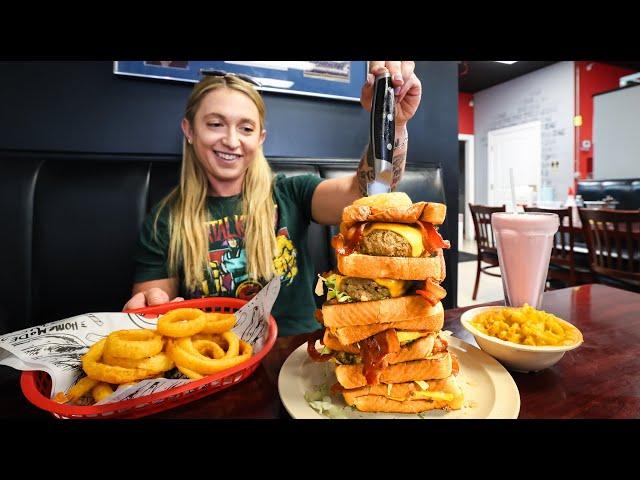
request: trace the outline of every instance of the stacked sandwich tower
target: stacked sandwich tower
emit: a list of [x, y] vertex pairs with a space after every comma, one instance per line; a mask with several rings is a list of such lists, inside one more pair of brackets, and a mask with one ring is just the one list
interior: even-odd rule
[[445, 277], [445, 267], [442, 249], [451, 247], [439, 234], [436, 226], [444, 222], [447, 207], [443, 204], [422, 202], [413, 204], [406, 194], [398, 192], [363, 197], [344, 209], [339, 233], [331, 241], [336, 252], [338, 272], [328, 272], [320, 276], [316, 291], [319, 296], [324, 294], [323, 284], [328, 290], [327, 299], [317, 317], [325, 327], [320, 340], [325, 346], [318, 352], [315, 338], [308, 343], [308, 352], [314, 361], [335, 361], [337, 382], [331, 390], [342, 393], [347, 404], [367, 412], [417, 413], [435, 409], [458, 409], [462, 406], [463, 394], [456, 381], [458, 364], [441, 333], [445, 313], [440, 301], [447, 293], [439, 284]]

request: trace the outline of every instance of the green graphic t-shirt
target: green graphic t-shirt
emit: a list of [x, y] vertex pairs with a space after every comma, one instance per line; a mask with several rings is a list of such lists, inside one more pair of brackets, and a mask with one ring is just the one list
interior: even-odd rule
[[[311, 201], [313, 193], [322, 179], [313, 175], [301, 175], [288, 178], [279, 173], [274, 179], [274, 198], [277, 209], [276, 234], [278, 253], [274, 260], [275, 271], [281, 278], [281, 290], [272, 311], [278, 323], [279, 335], [290, 335], [317, 330], [320, 326], [314, 318], [315, 305], [313, 295], [315, 280], [314, 266], [307, 244], [307, 233], [311, 218]], [[211, 219], [207, 223], [209, 242], [209, 256], [202, 284], [194, 291], [188, 291], [182, 282], [180, 286], [180, 296], [187, 298], [199, 298], [205, 296], [230, 296], [248, 300], [258, 293], [265, 282], [258, 282], [248, 277], [244, 235], [244, 219], [242, 212], [241, 195], [227, 197], [207, 197], [207, 206]], [[168, 278], [168, 248], [169, 242], [168, 209], [164, 209], [158, 219], [156, 236], [153, 227], [157, 205], [145, 219], [139, 239], [135, 256], [136, 266], [134, 281], [139, 282]]]

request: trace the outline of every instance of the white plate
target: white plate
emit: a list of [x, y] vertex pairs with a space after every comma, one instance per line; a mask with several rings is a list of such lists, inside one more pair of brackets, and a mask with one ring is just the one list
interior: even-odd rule
[[[386, 418], [391, 419], [410, 419], [423, 418], [446, 419], [480, 419], [499, 418], [514, 419], [518, 417], [520, 406], [519, 392], [513, 378], [499, 362], [479, 349], [455, 337], [448, 337], [449, 348], [457, 355], [460, 367], [458, 379], [465, 396], [464, 407], [459, 410], [446, 411], [438, 410], [418, 414], [368, 413], [349, 408], [343, 410], [347, 418], [370, 419]], [[333, 362], [312, 362], [307, 353], [307, 343], [293, 351], [284, 363], [279, 375], [278, 386], [280, 397], [288, 413], [295, 419], [324, 419], [329, 418], [311, 407], [305, 399], [305, 392], [317, 391], [321, 386], [330, 386], [336, 382], [333, 366]], [[332, 395], [332, 403], [341, 407], [347, 407], [341, 395]]]

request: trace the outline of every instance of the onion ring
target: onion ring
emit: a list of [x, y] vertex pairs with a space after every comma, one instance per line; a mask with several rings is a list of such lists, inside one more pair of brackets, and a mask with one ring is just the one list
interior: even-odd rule
[[230, 331], [222, 334], [223, 339], [228, 342], [228, 347], [226, 352], [225, 357], [233, 357], [239, 355], [240, 346], [239, 338], [234, 332]]
[[243, 341], [239, 342], [241, 349], [241, 353], [237, 356], [214, 359], [209, 358], [199, 353], [193, 353], [194, 348], [190, 338], [183, 338], [175, 340], [169, 340], [167, 344], [167, 352], [178, 366], [184, 367], [200, 374], [207, 375], [216, 373], [225, 370], [245, 361], [251, 357], [252, 353], [252, 349], [251, 345]]
[[191, 337], [192, 341], [201, 340], [211, 340], [216, 342], [217, 343], [220, 338], [221, 338], [219, 334], [199, 333], [192, 336]]
[[147, 370], [127, 368], [105, 364], [100, 361], [103, 354], [107, 338], [104, 338], [90, 347], [89, 351], [82, 356], [82, 367], [86, 374], [93, 379], [104, 382], [114, 384], [121, 384], [135, 381], [150, 377], [156, 374]]
[[91, 392], [95, 401], [95, 402], [99, 402], [113, 394], [114, 390], [108, 383], [100, 382], [92, 388]]
[[195, 380], [199, 379], [204, 378], [204, 375], [198, 373], [185, 367], [178, 365], [177, 366], [178, 370], [186, 376], [190, 378], [191, 379]]
[[193, 340], [192, 344], [196, 351], [201, 354], [211, 358], [223, 358], [226, 353], [220, 345], [216, 342], [212, 340]]
[[206, 322], [205, 327], [200, 331], [203, 333], [209, 333], [213, 334], [218, 333], [222, 333], [229, 330], [235, 326], [237, 320], [234, 314], [222, 313], [206, 313]]
[[[190, 337], [194, 346], [201, 340], [209, 340], [217, 344], [222, 350], [223, 356], [228, 357], [238, 356], [239, 352], [239, 337], [232, 331], [228, 331], [221, 334], [200, 334]], [[197, 347], [198, 353], [202, 353]], [[194, 350], [189, 350], [194, 353]], [[215, 355], [214, 358], [218, 358]]]
[[253, 349], [252, 345], [247, 342], [243, 340], [239, 340], [239, 353], [241, 353], [241, 355], [248, 355], [250, 358], [253, 354]]
[[64, 393], [65, 392], [58, 392], [54, 395], [53, 399], [56, 403], [60, 403], [63, 404], [68, 402], [69, 401], [67, 397]]
[[105, 349], [111, 357], [116, 357], [134, 359], [142, 359], [153, 356], [161, 352], [163, 348], [163, 337], [154, 331], [142, 329], [140, 330], [120, 330], [110, 333], [106, 339]]
[[190, 308], [179, 308], [170, 311], [163, 315], [157, 322], [157, 332], [162, 335], [175, 338], [189, 337], [202, 331], [206, 324], [206, 316], [204, 312], [198, 309]]
[[166, 353], [162, 352], [150, 357], [142, 359], [136, 359], [117, 357], [110, 355], [105, 347], [102, 360], [107, 364], [121, 367], [147, 370], [154, 373], [160, 373], [170, 370], [174, 367], [174, 363]]
[[99, 382], [99, 381], [93, 379], [88, 377], [83, 377], [72, 386], [66, 394], [60, 392], [55, 395], [54, 400], [59, 403], [75, 402], [75, 401], [84, 396], [94, 388]]
[[213, 338], [218, 344], [222, 343], [223, 345], [226, 344], [226, 348], [223, 346], [226, 352], [224, 357], [236, 357], [239, 353], [239, 338], [233, 331], [229, 331]]

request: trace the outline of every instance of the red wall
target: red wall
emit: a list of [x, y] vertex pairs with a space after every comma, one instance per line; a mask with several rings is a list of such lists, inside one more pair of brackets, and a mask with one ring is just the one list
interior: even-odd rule
[[[577, 141], [575, 156], [581, 179], [589, 178], [593, 170], [592, 161], [594, 148], [593, 143], [593, 95], [602, 92], [619, 88], [619, 77], [634, 73], [634, 71], [606, 64], [587, 61], [575, 61], [576, 87], [576, 115], [582, 115], [583, 122], [581, 127], [576, 127], [576, 135]], [[581, 150], [582, 140], [588, 140], [592, 142], [592, 147], [587, 151]]]
[[474, 112], [473, 107], [469, 105], [473, 100], [473, 94], [467, 93], [459, 92], [458, 104], [459, 118], [459, 127], [458, 129], [460, 134], [467, 134], [474, 135]]

